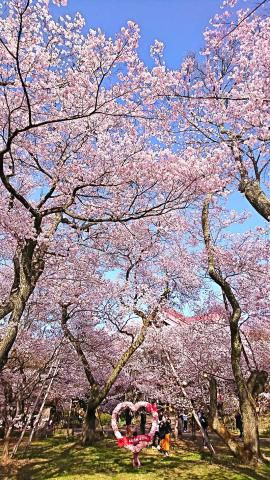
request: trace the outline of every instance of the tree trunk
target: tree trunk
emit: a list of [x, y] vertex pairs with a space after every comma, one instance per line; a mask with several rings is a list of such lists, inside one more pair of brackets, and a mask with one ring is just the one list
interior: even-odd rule
[[142, 345], [149, 327], [155, 320], [159, 312], [160, 305], [164, 300], [167, 294], [167, 288], [162, 295], [158, 304], [149, 315], [146, 315], [142, 312], [136, 309], [135, 313], [143, 319], [143, 323], [138, 334], [127, 349], [119, 359], [102, 387], [97, 384], [91, 370], [91, 368], [79, 342], [70, 331], [67, 325], [67, 322], [69, 318], [68, 309], [68, 305], [62, 304], [62, 312], [61, 323], [64, 334], [73, 346], [83, 366], [86, 376], [91, 388], [91, 393], [88, 402], [86, 413], [83, 424], [82, 439], [82, 444], [85, 445], [92, 444], [96, 438], [96, 418], [95, 416], [96, 410], [108, 394], [111, 388], [117, 379], [120, 373], [136, 350]]
[[261, 175], [258, 171], [257, 166], [254, 167], [255, 178], [251, 178], [239, 147], [235, 142], [232, 146], [232, 151], [240, 174], [239, 191], [244, 194], [247, 200], [250, 204], [266, 221], [270, 222], [270, 199], [268, 195], [262, 190], [260, 183], [260, 177]]
[[[230, 319], [231, 343], [231, 358], [232, 368], [238, 392], [239, 402], [243, 424], [243, 449], [240, 456], [245, 463], [256, 463], [262, 459], [259, 443], [258, 422], [255, 398], [257, 382], [263, 372], [252, 373], [248, 381], [245, 379], [241, 367], [241, 361], [242, 343], [238, 325], [239, 324], [234, 321], [233, 314]], [[259, 389], [264, 388], [259, 382]]]
[[240, 402], [240, 407], [242, 416], [243, 424], [243, 436], [244, 450], [242, 456], [243, 460], [247, 463], [256, 463], [262, 459], [262, 455], [260, 449], [259, 440], [258, 423], [258, 419], [254, 402], [254, 400], [252, 403], [248, 397], [244, 401]]
[[259, 181], [251, 179], [245, 179], [240, 182], [239, 187], [239, 191], [244, 194], [248, 201], [253, 207], [265, 220], [270, 221], [270, 200], [262, 189], [261, 189]]
[[0, 345], [0, 370], [1, 372], [7, 362], [9, 353], [15, 341], [17, 336], [19, 323], [25, 308], [26, 302], [30, 296], [32, 292], [30, 288], [29, 289], [25, 288], [25, 289], [30, 291], [24, 296], [19, 296], [17, 300], [14, 303], [14, 308], [8, 324], [7, 330]]
[[87, 445], [92, 445], [96, 439], [96, 407], [89, 404], [88, 404], [85, 417], [84, 418], [82, 436], [82, 443], [84, 446]]
[[213, 376], [210, 380], [210, 403], [211, 425], [213, 429], [224, 442], [235, 457], [239, 457], [244, 463], [253, 463], [255, 464], [263, 460], [260, 450], [258, 428], [258, 420], [255, 405], [253, 400], [247, 397], [244, 400], [239, 394], [239, 400], [243, 423], [243, 444], [236, 441], [224, 424], [218, 417], [216, 406], [216, 382]]
[[23, 247], [18, 247], [13, 259], [15, 277], [10, 295], [10, 301], [7, 302], [9, 309], [1, 308], [1, 319], [9, 313], [11, 313], [8, 323], [7, 330], [0, 343], [0, 372], [7, 362], [9, 353], [16, 339], [21, 318], [24, 312], [26, 304], [32, 293], [44, 269], [44, 254], [41, 253], [41, 250], [37, 249], [37, 241], [28, 239]]
[[211, 376], [209, 381], [210, 393], [210, 423], [212, 428], [223, 441], [227, 446], [231, 452], [235, 456], [241, 456], [242, 446], [239, 444], [228, 430], [222, 421], [218, 418], [217, 403], [217, 383], [215, 377]]
[[5, 434], [3, 445], [3, 447], [2, 458], [4, 463], [10, 460], [9, 449], [9, 445], [10, 439], [13, 429], [13, 422], [8, 428]]
[[[8, 301], [4, 304], [0, 305], [0, 320], [11, 314], [6, 332], [0, 342], [0, 373], [7, 362], [9, 353], [15, 343], [21, 318], [24, 312], [25, 307], [31, 295], [34, 290], [39, 279], [44, 270], [45, 262], [45, 255], [47, 251], [48, 245], [39, 246], [37, 240], [30, 239], [26, 239], [23, 246], [18, 246], [13, 259], [14, 273], [14, 279]], [[45, 236], [47, 241], [51, 238], [55, 232], [61, 220], [61, 215], [57, 215], [56, 219], [50, 230]], [[37, 236], [41, 231], [41, 217], [36, 217], [34, 223]]]
[[[247, 381], [244, 375], [241, 366], [241, 357], [243, 350], [243, 346], [239, 329], [239, 323], [241, 316], [241, 308], [238, 300], [231, 286], [216, 267], [214, 250], [210, 233], [209, 220], [209, 206], [212, 197], [210, 194], [205, 201], [202, 213], [202, 223], [204, 239], [208, 258], [208, 271], [209, 275], [222, 290], [225, 308], [227, 312], [229, 321], [231, 340], [231, 364], [236, 386], [237, 387], [240, 409], [242, 414], [243, 428], [243, 444], [238, 446], [232, 436], [223, 423], [219, 420], [216, 405], [216, 380], [212, 377], [210, 381], [211, 414], [213, 427], [234, 454], [238, 456], [246, 463], [256, 463], [263, 460], [259, 446], [258, 423], [256, 408], [256, 396], [263, 391], [268, 377], [267, 372], [261, 371], [253, 371]], [[239, 153], [238, 160], [242, 181], [246, 176], [246, 172]], [[262, 196], [258, 189], [257, 193], [262, 200]], [[254, 198], [260, 198], [254, 194]]]

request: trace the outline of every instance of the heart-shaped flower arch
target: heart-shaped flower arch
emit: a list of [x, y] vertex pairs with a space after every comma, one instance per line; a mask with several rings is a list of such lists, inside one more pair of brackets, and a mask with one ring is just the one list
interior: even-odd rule
[[[116, 406], [112, 414], [112, 418], [111, 425], [115, 435], [117, 439], [118, 446], [123, 447], [131, 451], [136, 457], [135, 466], [139, 466], [138, 455], [141, 450], [146, 447], [152, 440], [155, 433], [157, 429], [158, 423], [158, 415], [156, 405], [150, 404], [149, 402], [141, 401], [134, 404], [128, 401], [120, 403]], [[123, 436], [119, 430], [117, 422], [118, 418], [120, 412], [128, 408], [134, 413], [144, 407], [148, 413], [152, 414], [152, 423], [151, 428], [149, 433], [145, 435], [138, 435], [131, 437]]]

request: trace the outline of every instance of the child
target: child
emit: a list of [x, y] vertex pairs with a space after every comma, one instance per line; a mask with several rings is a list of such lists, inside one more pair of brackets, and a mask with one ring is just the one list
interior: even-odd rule
[[[133, 463], [133, 468], [139, 468], [141, 465], [139, 458], [139, 452], [134, 452], [133, 454], [133, 458], [132, 465]], [[133, 432], [133, 437], [136, 437], [138, 434], [137, 430], [135, 429]], [[134, 443], [135, 446], [138, 443]]]
[[170, 418], [165, 423], [163, 428], [162, 429], [162, 438], [160, 442], [161, 451], [163, 452], [165, 457], [169, 456], [170, 444], [170, 436], [172, 431]]

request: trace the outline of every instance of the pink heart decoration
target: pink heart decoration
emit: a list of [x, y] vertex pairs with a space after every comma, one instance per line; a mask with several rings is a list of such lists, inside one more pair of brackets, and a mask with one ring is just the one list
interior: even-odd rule
[[[150, 443], [157, 429], [158, 425], [158, 415], [157, 411], [156, 406], [144, 401], [141, 401], [134, 404], [131, 402], [123, 402], [118, 404], [113, 411], [112, 416], [111, 425], [115, 435], [117, 439], [118, 446], [123, 447], [129, 450], [134, 453], [138, 453]], [[127, 408], [128, 408], [134, 413], [140, 409], [141, 407], [145, 407], [147, 412], [152, 414], [152, 423], [151, 428], [149, 434], [145, 435], [139, 435], [131, 437], [122, 436], [121, 432], [119, 430], [117, 422], [119, 413]]]

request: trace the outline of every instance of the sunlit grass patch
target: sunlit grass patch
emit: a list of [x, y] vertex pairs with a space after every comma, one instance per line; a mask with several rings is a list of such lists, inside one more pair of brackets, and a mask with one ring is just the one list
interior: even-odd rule
[[134, 470], [131, 464], [131, 453], [123, 449], [119, 449], [113, 440], [100, 441], [95, 445], [84, 448], [74, 441], [68, 441], [60, 437], [56, 437], [42, 441], [34, 442], [27, 454], [27, 458], [20, 453], [16, 462], [11, 466], [6, 466], [0, 479], [17, 480], [106, 480], [112, 479], [117, 480], [258, 480], [270, 480], [270, 468], [265, 465], [260, 467], [256, 470], [239, 464], [229, 455], [226, 449], [220, 448], [216, 457], [212, 458], [207, 451], [200, 451], [195, 444], [180, 442], [174, 445], [168, 458], [164, 458], [156, 449], [146, 448], [141, 455], [142, 468]]

